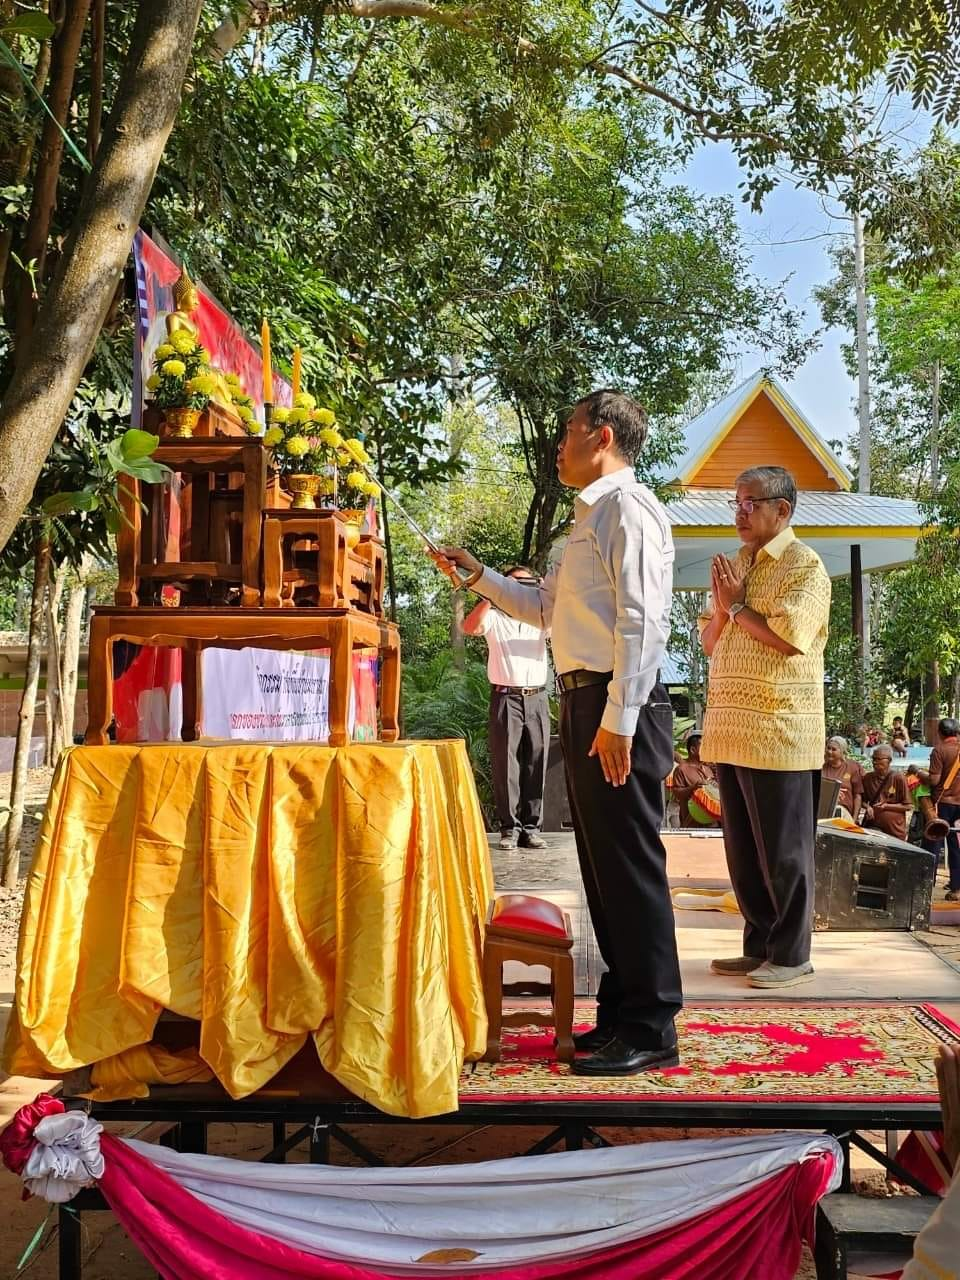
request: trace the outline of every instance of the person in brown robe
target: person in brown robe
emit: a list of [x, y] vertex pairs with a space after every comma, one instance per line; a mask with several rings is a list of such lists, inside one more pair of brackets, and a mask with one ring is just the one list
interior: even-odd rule
[[[698, 731], [690, 734], [686, 741], [687, 759], [678, 764], [673, 771], [671, 786], [672, 793], [678, 804], [681, 827], [693, 827], [705, 825], [693, 821], [689, 812], [689, 801], [695, 790], [706, 782], [714, 781], [715, 773], [711, 766], [700, 759], [700, 747], [702, 736]], [[707, 825], [718, 826], [720, 821], [715, 820]]]
[[872, 759], [873, 769], [863, 777], [863, 796], [866, 807], [864, 811], [864, 825], [876, 829], [900, 840], [906, 841], [908, 815], [912, 810], [912, 803], [905, 775], [892, 769], [892, 752], [889, 746], [883, 744], [874, 749]]

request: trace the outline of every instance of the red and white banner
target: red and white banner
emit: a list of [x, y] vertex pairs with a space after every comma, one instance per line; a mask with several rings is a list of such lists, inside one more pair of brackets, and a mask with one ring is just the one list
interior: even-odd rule
[[843, 1155], [833, 1138], [794, 1133], [639, 1144], [460, 1165], [374, 1169], [270, 1164], [175, 1152], [165, 1147], [112, 1137], [82, 1112], [64, 1113], [60, 1101], [44, 1096], [21, 1110], [0, 1139], [4, 1159], [32, 1191], [60, 1203], [95, 1182], [134, 1242], [160, 1274], [181, 1280], [228, 1276], [233, 1280], [374, 1280], [386, 1276], [450, 1276], [464, 1280], [770, 1280], [794, 1280], [803, 1241], [811, 1242], [814, 1211], [818, 1198], [838, 1186]]
[[[202, 736], [218, 740], [327, 742], [329, 736], [329, 650], [304, 653], [252, 648], [238, 650], [209, 648], [202, 655]], [[179, 739], [182, 720], [182, 655], [179, 649], [115, 645], [114, 703], [117, 741], [125, 742], [173, 741]], [[376, 651], [358, 650], [353, 654], [353, 679], [350, 694], [348, 725], [353, 741], [376, 741], [378, 729], [377, 682], [378, 664]]]

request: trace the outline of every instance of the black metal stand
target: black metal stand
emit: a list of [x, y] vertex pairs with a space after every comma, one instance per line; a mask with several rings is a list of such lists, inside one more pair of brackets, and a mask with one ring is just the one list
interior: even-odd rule
[[[335, 1164], [335, 1143], [371, 1167], [385, 1166], [387, 1161], [351, 1130], [364, 1126], [435, 1128], [472, 1126], [471, 1133], [494, 1128], [543, 1127], [547, 1131], [523, 1153], [536, 1156], [561, 1146], [567, 1150], [611, 1145], [596, 1129], [610, 1127], [644, 1130], [650, 1128], [737, 1128], [823, 1130], [838, 1140], [845, 1156], [842, 1190], [850, 1191], [849, 1150], [854, 1145], [922, 1194], [930, 1191], [862, 1136], [860, 1132], [939, 1128], [942, 1122], [938, 1105], [919, 1105], [646, 1102], [634, 1099], [616, 1102], [469, 1103], [455, 1113], [416, 1121], [387, 1115], [356, 1099], [320, 1102], [314, 1099], [185, 1100], [178, 1089], [154, 1089], [150, 1098], [108, 1103], [76, 1103], [100, 1121], [151, 1121], [171, 1124], [161, 1140], [181, 1151], [206, 1152], [209, 1126], [217, 1123], [269, 1125], [273, 1144], [264, 1161], [284, 1162], [289, 1151], [307, 1141], [310, 1163]], [[81, 1213], [109, 1208], [98, 1190], [84, 1191], [59, 1213], [59, 1280], [82, 1280]], [[824, 1275], [840, 1275], [837, 1248], [823, 1246], [821, 1260]], [[431, 1159], [464, 1139], [462, 1135], [428, 1154]]]

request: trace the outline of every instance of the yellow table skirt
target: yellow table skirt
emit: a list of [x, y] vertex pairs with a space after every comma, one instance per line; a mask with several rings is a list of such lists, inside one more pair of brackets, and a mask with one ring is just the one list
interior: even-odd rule
[[[486, 1024], [481, 978], [481, 927], [493, 886], [486, 838], [468, 758], [461, 740], [329, 747], [258, 743], [77, 747], [65, 754], [55, 777], [28, 884], [20, 939], [15, 1007], [3, 1055], [8, 1072], [48, 1078], [93, 1063], [100, 1096], [136, 1096], [150, 1084], [216, 1077], [234, 1098], [263, 1087], [312, 1035], [322, 1065], [349, 1090], [392, 1115], [427, 1116], [456, 1110], [461, 1066], [485, 1051]], [[168, 1054], [151, 1042], [159, 1013], [165, 1009], [200, 1022], [199, 1056]]]

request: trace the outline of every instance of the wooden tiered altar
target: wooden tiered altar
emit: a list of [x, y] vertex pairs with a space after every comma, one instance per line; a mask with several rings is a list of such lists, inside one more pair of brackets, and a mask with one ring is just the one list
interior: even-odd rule
[[119, 490], [125, 518], [117, 539], [119, 575], [114, 607], [95, 607], [91, 622], [86, 743], [106, 744], [113, 715], [113, 645], [120, 640], [184, 650], [182, 739], [196, 739], [202, 716], [201, 654], [205, 648], [331, 649], [330, 745], [343, 746], [349, 741], [347, 721], [354, 649], [377, 649], [380, 662], [380, 738], [389, 743], [398, 737], [400, 653], [398, 628], [383, 616], [384, 550], [378, 537], [349, 530], [342, 513], [331, 509], [291, 510], [276, 482], [267, 485], [267, 452], [260, 437], [231, 434], [161, 440], [152, 457], [170, 469], [169, 479], [156, 485], [125, 477]]

